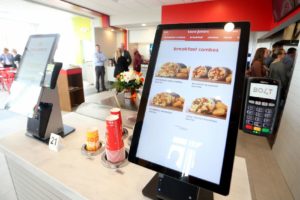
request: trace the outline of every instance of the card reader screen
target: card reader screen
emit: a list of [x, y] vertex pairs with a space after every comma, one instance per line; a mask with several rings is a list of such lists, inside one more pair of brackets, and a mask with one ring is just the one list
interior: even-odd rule
[[255, 97], [269, 99], [276, 100], [278, 87], [277, 85], [273, 85], [257, 83], [251, 83], [250, 88], [250, 97]]

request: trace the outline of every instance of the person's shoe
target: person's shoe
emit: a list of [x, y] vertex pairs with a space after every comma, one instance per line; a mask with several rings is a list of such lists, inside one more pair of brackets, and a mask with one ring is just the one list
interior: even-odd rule
[[103, 89], [101, 90], [103, 91], [109, 91], [105, 88]]

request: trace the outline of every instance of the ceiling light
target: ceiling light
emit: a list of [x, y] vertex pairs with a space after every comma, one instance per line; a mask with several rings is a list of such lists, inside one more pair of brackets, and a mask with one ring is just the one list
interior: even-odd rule
[[112, 29], [110, 30], [113, 32], [116, 30]]
[[234, 25], [232, 22], [229, 22], [225, 24], [224, 29], [226, 32], [230, 32], [233, 31], [235, 26]]
[[146, 26], [146, 24], [144, 23], [142, 24], [140, 25], [142, 26]]

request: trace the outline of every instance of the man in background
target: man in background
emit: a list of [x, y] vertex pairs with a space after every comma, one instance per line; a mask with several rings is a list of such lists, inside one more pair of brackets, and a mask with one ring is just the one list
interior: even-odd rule
[[295, 56], [296, 58], [296, 53], [297, 49], [292, 47], [288, 49], [287, 53], [283, 59], [283, 61], [282, 61], [285, 65], [287, 69], [289, 78], [291, 78], [292, 70], [294, 64]]
[[0, 61], [2, 64], [4, 68], [12, 67], [13, 65], [13, 55], [8, 52], [10, 51], [6, 48], [3, 49], [3, 54], [0, 55]]
[[121, 52], [121, 56], [125, 57], [126, 61], [126, 66], [124, 66], [125, 71], [128, 71], [129, 69], [129, 67], [132, 61], [132, 59], [129, 52], [126, 50], [123, 43], [122, 42], [120, 46]]
[[21, 60], [21, 55], [17, 53], [17, 50], [16, 49], [12, 49], [13, 59], [13, 67], [18, 68]]
[[[100, 49], [100, 45], [97, 44], [95, 47], [95, 52], [94, 56], [96, 79], [96, 86], [97, 92], [104, 91], [106, 91], [107, 90], [105, 86], [105, 70], [104, 63], [106, 60], [106, 56], [102, 53]], [[99, 78], [100, 78], [101, 84], [101, 86], [102, 90], [100, 90]]]

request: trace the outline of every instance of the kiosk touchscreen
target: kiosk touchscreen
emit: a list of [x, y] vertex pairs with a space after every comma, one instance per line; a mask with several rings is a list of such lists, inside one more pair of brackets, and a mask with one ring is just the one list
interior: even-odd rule
[[[190, 196], [184, 197], [177, 197], [182, 194], [185, 187], [180, 185], [184, 182], [188, 184], [204, 188], [225, 195], [229, 194], [230, 182], [231, 178], [243, 91], [244, 74], [247, 56], [249, 33], [249, 23], [245, 22], [234, 23], [235, 28], [231, 31], [225, 31], [224, 27], [226, 23], [192, 24], [162, 25], [158, 26], [155, 38], [153, 49], [134, 132], [129, 155], [129, 161], [160, 172], [159, 179], [161, 184], [162, 177], [172, 177], [166, 182], [173, 182], [169, 184], [162, 184], [166, 190], [172, 190], [173, 197], [168, 197], [168, 192], [163, 193], [160, 183], [155, 196], [164, 199], [195, 199]], [[173, 177], [175, 181], [170, 181]]]
[[266, 136], [270, 135], [273, 133], [279, 105], [280, 99], [280, 85], [279, 81], [267, 78], [257, 78], [251, 77], [248, 81], [246, 95], [245, 105], [243, 114], [244, 118], [243, 123], [243, 130], [248, 133], [257, 135]]
[[11, 89], [11, 94], [5, 108], [14, 112], [22, 114], [28, 116], [32, 116], [34, 112], [34, 108], [40, 97], [44, 80], [47, 65], [53, 58], [59, 38], [59, 34], [50, 34], [46, 35], [34, 35], [30, 36], [27, 42], [22, 58], [20, 65]]
[[31, 35], [29, 38], [24, 51], [20, 65], [11, 89], [11, 94], [5, 107], [5, 109], [27, 116], [27, 130], [26, 135], [36, 138], [46, 143], [47, 143], [51, 133], [55, 133], [64, 137], [75, 130], [73, 128], [63, 124], [59, 103], [58, 94], [56, 84], [59, 73], [63, 63], [52, 62], [57, 46], [59, 35], [57, 34], [46, 34], [44, 35]]

